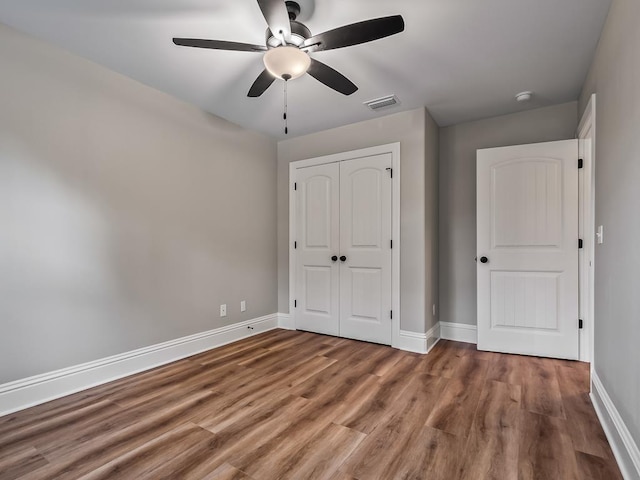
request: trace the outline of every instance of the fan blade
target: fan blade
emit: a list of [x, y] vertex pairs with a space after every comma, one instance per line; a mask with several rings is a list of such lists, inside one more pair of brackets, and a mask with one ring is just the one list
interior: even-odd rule
[[[274, 35], [282, 40], [289, 39], [291, 36], [291, 29], [289, 15], [284, 0], [257, 0], [258, 4], [269, 27], [269, 28]], [[283, 35], [285, 39], [281, 39]]]
[[224, 50], [239, 51], [243, 51], [262, 52], [268, 50], [265, 46], [226, 41], [212, 40], [181, 38], [174, 38], [173, 43], [180, 46], [195, 47], [199, 48]]
[[365, 21], [337, 28], [311, 37], [306, 40], [300, 48], [304, 50], [313, 52], [341, 48], [364, 43], [387, 37], [404, 31], [404, 21], [401, 15], [385, 17]]
[[311, 59], [311, 64], [307, 72], [317, 80], [329, 87], [345, 95], [350, 95], [357, 91], [359, 88], [343, 75], [329, 66], [314, 59]]
[[275, 81], [275, 77], [272, 75], [265, 69], [257, 78], [251, 87], [248, 93], [248, 97], [252, 97], [253, 98], [261, 96], [271, 85]]

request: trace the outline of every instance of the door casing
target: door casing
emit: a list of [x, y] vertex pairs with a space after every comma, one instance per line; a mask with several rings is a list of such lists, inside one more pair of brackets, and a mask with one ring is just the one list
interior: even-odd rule
[[580, 305], [580, 316], [584, 321], [584, 328], [580, 331], [579, 352], [579, 360], [586, 362], [590, 362], [592, 371], [594, 366], [594, 350], [595, 322], [594, 311], [595, 237], [595, 171], [596, 149], [596, 94], [592, 94], [581, 120], [577, 130], [577, 137], [579, 141], [580, 158], [584, 160], [584, 167], [579, 171], [580, 235], [584, 242], [584, 247], [580, 255], [580, 270], [579, 283]]
[[312, 166], [345, 161], [388, 153], [392, 155], [392, 234], [393, 240], [391, 278], [391, 292], [393, 317], [392, 321], [392, 347], [400, 348], [400, 324], [401, 320], [400, 297], [400, 252], [401, 248], [400, 227], [400, 142], [373, 147], [291, 162], [289, 166], [289, 186], [290, 190], [289, 201], [289, 310], [291, 314], [293, 329], [295, 326], [294, 303], [296, 299], [296, 251], [294, 247], [296, 227], [296, 195], [293, 195], [297, 168]]

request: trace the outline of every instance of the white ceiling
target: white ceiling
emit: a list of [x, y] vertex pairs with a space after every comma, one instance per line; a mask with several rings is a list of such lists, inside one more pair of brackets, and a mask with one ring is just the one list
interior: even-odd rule
[[[425, 105], [441, 126], [577, 99], [610, 5], [610, 0], [319, 0], [300, 0], [303, 10], [301, 18], [314, 34], [353, 22], [388, 15], [403, 14], [406, 26], [404, 33], [368, 44], [312, 54], [316, 58], [338, 70], [359, 86], [359, 91], [348, 97], [334, 92], [307, 75], [289, 83], [289, 106], [290, 136], [296, 136]], [[245, 94], [263, 68], [261, 53], [231, 52], [178, 47], [172, 44], [173, 36], [217, 39], [264, 44], [265, 22], [255, 0], [0, 0], [0, 22], [45, 40], [193, 104], [244, 127], [283, 139], [282, 111], [283, 103], [282, 82], [277, 82], [259, 99], [250, 99]], [[363, 101], [395, 93], [402, 105], [375, 114], [362, 105]], [[513, 95], [524, 90], [534, 90], [534, 100], [525, 106], [516, 103]]]

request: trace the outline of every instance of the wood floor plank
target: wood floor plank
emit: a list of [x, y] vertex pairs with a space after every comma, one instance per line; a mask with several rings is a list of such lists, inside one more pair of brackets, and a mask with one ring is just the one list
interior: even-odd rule
[[8, 454], [4, 452], [0, 454], [0, 480], [13, 480], [19, 478], [32, 471], [45, 466], [48, 464], [47, 460], [41, 455], [37, 451], [34, 447], [28, 447], [20, 450], [15, 449]]
[[425, 422], [448, 380], [444, 378], [432, 376], [425, 374], [418, 374], [414, 379], [400, 400], [395, 404], [390, 412], [382, 418], [380, 424], [362, 442], [341, 468], [343, 472], [358, 478], [372, 479], [377, 478], [391, 478], [389, 468], [399, 457], [405, 458], [406, 453], [411, 450], [406, 446], [422, 429]]
[[612, 459], [613, 455], [603, 429], [599, 422], [589, 395], [588, 371], [562, 366], [556, 366], [564, 409], [568, 420], [567, 425], [569, 434], [577, 451], [604, 458]]
[[132, 450], [177, 427], [183, 423], [191, 420], [192, 409], [202, 405], [203, 401], [212, 394], [209, 392], [200, 392], [164, 410], [150, 414], [141, 422], [112, 432], [99, 438], [99, 441], [88, 442], [67, 451], [64, 445], [46, 456], [50, 464], [32, 472], [23, 478], [29, 479], [54, 478], [58, 479], [77, 478], [94, 470], [114, 459]]
[[491, 362], [487, 376], [487, 380], [492, 381], [497, 381], [513, 385], [518, 385], [522, 386], [526, 383], [528, 371], [526, 368], [526, 364], [528, 357], [524, 357], [516, 355], [504, 354], [498, 356]]
[[210, 454], [208, 460], [213, 463], [220, 462], [234, 462], [240, 464], [244, 462], [250, 464], [255, 452], [268, 451], [269, 447], [263, 446], [269, 442], [277, 443], [279, 438], [285, 435], [287, 431], [292, 429], [299, 417], [304, 417], [313, 413], [314, 409], [310, 401], [299, 397], [287, 397], [282, 403], [266, 406], [259, 412], [254, 412], [251, 416], [247, 416], [219, 431], [215, 431], [216, 437], [215, 451]]
[[405, 352], [393, 349], [386, 349], [386, 353], [375, 359], [371, 365], [370, 373], [374, 375], [382, 377], [386, 376], [397, 363], [404, 358], [407, 358]]
[[382, 479], [393, 478], [399, 478], [409, 480], [448, 480], [456, 478], [460, 464], [464, 458], [464, 449], [465, 439], [426, 426], [419, 429], [415, 429], [407, 440], [405, 445], [406, 449], [393, 459], [378, 478]]
[[365, 393], [359, 395], [351, 401], [345, 402], [333, 421], [338, 424], [357, 430], [366, 434], [371, 432], [380, 422], [382, 416], [393, 408], [409, 386], [408, 375], [416, 366], [417, 360], [411, 357], [406, 357], [396, 363], [386, 376], [375, 383], [373, 387]]
[[483, 380], [470, 380], [459, 378], [451, 378], [448, 382], [437, 403], [427, 420], [426, 424], [427, 426], [463, 437], [467, 437], [470, 431], [483, 387]]
[[168, 480], [214, 480], [325, 479], [329, 480], [422, 479], [579, 479], [622, 478], [589, 399], [589, 366], [583, 363], [477, 351], [474, 345], [441, 340], [427, 356], [362, 342], [296, 331], [272, 330], [262, 334], [14, 414], [0, 418], [0, 479], [48, 479], [108, 478]]
[[[207, 476], [203, 476], [197, 477], [196, 476], [190, 477], [194, 480], [254, 480], [243, 472], [230, 465], [225, 463]], [[185, 477], [181, 477], [185, 480], [189, 480], [189, 478]]]
[[576, 457], [579, 473], [581, 480], [623, 480], [622, 474], [613, 461], [578, 451], [576, 453]]
[[580, 475], [577, 466], [575, 452], [570, 438], [566, 430], [566, 420], [550, 416], [530, 412], [526, 410], [521, 410], [518, 476], [518, 480], [545, 480], [549, 479], [580, 480]]
[[461, 467], [459, 479], [472, 480], [480, 478], [497, 480], [518, 478], [519, 435], [520, 431], [519, 425], [521, 408], [521, 387], [494, 381], [490, 381], [485, 384], [464, 453], [465, 459]]
[[561, 418], [566, 418], [559, 385], [555, 368], [551, 362], [543, 362], [538, 360], [527, 362], [524, 367], [526, 379], [523, 389], [523, 408], [534, 413]]
[[429, 355], [424, 356], [421, 361], [420, 371], [429, 374], [448, 378], [452, 377], [459, 363], [468, 351], [470, 347], [465, 344], [461, 344], [454, 342], [441, 340], [432, 350]]
[[263, 472], [259, 472], [260, 478], [278, 480], [296, 480], [300, 479], [311, 480], [329, 480], [338, 470], [343, 463], [367, 435], [348, 428], [331, 423], [327, 427], [320, 429], [318, 433], [307, 442], [299, 447], [291, 456], [287, 457], [285, 461], [278, 464], [274, 476], [270, 477]]
[[205, 444], [213, 438], [214, 434], [197, 426], [189, 424], [183, 424], [149, 441], [106, 463], [88, 474], [83, 476], [81, 480], [108, 480], [116, 477], [127, 478], [159, 478], [155, 471], [164, 464], [170, 462], [175, 459], [177, 455], [182, 455], [194, 446]]
[[249, 448], [234, 455], [229, 456], [228, 463], [251, 476], [259, 478], [277, 478], [281, 468], [303, 444], [307, 442], [321, 430], [327, 427], [331, 422], [327, 419], [326, 412], [318, 408], [317, 404], [308, 403], [307, 408], [301, 409], [296, 417], [277, 436], [271, 436], [266, 442], [262, 443], [256, 448]]
[[44, 445], [58, 442], [69, 435], [75, 435], [81, 425], [107, 418], [123, 410], [109, 401], [101, 401], [94, 404], [86, 405], [79, 409], [66, 411], [58, 417], [47, 416], [41, 422], [36, 418], [31, 418], [29, 422], [20, 422], [20, 426], [16, 425], [16, 427], [4, 432], [0, 436], [0, 452], [9, 453], [14, 450], [21, 450], [27, 447], [39, 447], [41, 451]]
[[451, 375], [454, 378], [460, 378], [471, 382], [474, 381], [485, 381], [490, 364], [489, 361], [481, 359], [474, 355], [466, 355], [461, 357]]

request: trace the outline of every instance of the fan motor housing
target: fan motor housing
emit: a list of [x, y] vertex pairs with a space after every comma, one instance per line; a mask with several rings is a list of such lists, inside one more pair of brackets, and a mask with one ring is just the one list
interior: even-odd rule
[[[303, 24], [294, 20], [290, 21], [291, 29], [291, 37], [288, 41], [288, 43], [299, 47], [304, 41], [312, 36], [310, 30]], [[269, 48], [274, 48], [282, 45], [282, 41], [272, 33], [270, 29], [267, 29], [265, 34], [266, 40], [266, 46]]]

